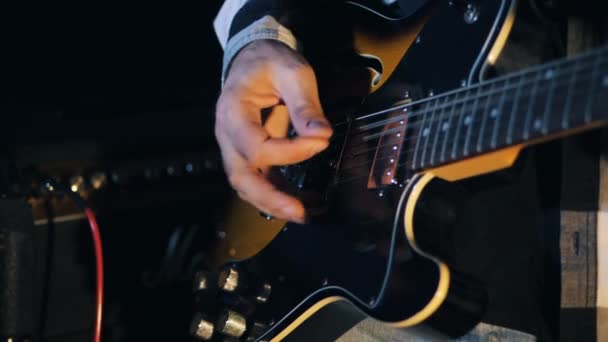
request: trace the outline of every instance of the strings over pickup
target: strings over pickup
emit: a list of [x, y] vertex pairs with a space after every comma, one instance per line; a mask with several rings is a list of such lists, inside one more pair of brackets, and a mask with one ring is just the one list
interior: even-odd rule
[[380, 187], [397, 183], [396, 176], [398, 168], [400, 154], [403, 147], [405, 133], [407, 125], [407, 118], [399, 112], [395, 112], [394, 116], [399, 115], [403, 117], [400, 119], [392, 120], [384, 126], [382, 132], [378, 134], [378, 144], [368, 179], [367, 189], [375, 189]]

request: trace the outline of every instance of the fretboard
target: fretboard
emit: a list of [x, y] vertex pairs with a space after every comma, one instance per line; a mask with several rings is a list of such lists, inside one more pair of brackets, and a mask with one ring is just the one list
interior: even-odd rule
[[407, 110], [408, 133], [407, 142], [401, 151], [405, 167], [411, 170], [422, 170], [516, 144], [532, 141], [539, 138], [608, 120], [608, 48], [602, 48], [571, 59], [557, 61], [502, 77], [470, 87], [435, 96], [412, 104]]

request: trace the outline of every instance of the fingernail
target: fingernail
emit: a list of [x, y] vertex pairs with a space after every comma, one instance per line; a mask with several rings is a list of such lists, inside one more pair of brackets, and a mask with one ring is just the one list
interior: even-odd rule
[[326, 128], [330, 128], [329, 124], [325, 121], [321, 120], [311, 120], [307, 122], [307, 127], [310, 128], [315, 129]]
[[288, 217], [290, 217], [292, 221], [299, 223], [304, 223], [305, 220], [304, 217], [297, 206], [289, 206], [284, 209], [284, 211]]

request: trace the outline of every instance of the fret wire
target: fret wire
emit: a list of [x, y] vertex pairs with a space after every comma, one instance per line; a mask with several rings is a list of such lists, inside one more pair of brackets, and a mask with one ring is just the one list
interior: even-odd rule
[[571, 74], [569, 85], [566, 94], [566, 103], [564, 106], [564, 110], [562, 114], [562, 128], [567, 129], [569, 126], [569, 117], [570, 109], [572, 102], [572, 96], [571, 96], [574, 85], [577, 79], [577, 75], [578, 59], [574, 63], [573, 70]]
[[536, 99], [536, 95], [538, 86], [541, 76], [541, 71], [538, 71], [535, 78], [530, 96], [530, 100], [526, 114], [525, 118], [524, 127], [523, 138], [526, 139], [529, 137], [530, 131], [529, 133], [530, 128], [532, 113]]
[[[418, 137], [416, 143], [416, 150], [414, 153], [413, 161], [412, 165], [415, 166], [417, 160], [419, 147], [420, 141], [422, 135], [418, 132]], [[424, 113], [426, 114], [422, 115], [422, 122], [420, 126], [419, 127], [419, 131], [422, 129], [423, 129], [426, 118], [428, 113]], [[430, 102], [427, 102], [426, 105], [427, 110], [430, 105]]]
[[424, 144], [422, 156], [420, 162], [421, 169], [424, 165], [426, 157], [426, 152], [432, 129], [435, 116], [436, 108], [438, 105], [441, 99], [437, 99], [434, 103], [433, 110], [431, 110], [430, 115], [431, 113], [430, 121], [429, 119], [430, 125], [427, 127], [422, 126], [423, 133], [425, 136], [425, 142]]
[[[490, 104], [492, 96], [492, 95], [488, 95], [485, 106], [486, 107], [483, 111], [482, 116], [482, 120], [480, 132], [480, 137], [477, 142], [477, 152], [481, 152], [482, 146], [482, 142], [483, 132], [484, 132], [487, 121], [488, 112], [489, 112], [491, 107]], [[495, 85], [493, 82], [490, 86], [490, 94], [491, 94], [493, 89], [494, 89]]]
[[[357, 165], [357, 167], [347, 168], [345, 169], [347, 170], [356, 169], [354, 168], [366, 166], [372, 165], [371, 164], [369, 160], [365, 162]], [[382, 155], [375, 159], [378, 160], [384, 160], [389, 158], [393, 156], [389, 155]], [[402, 162], [397, 165], [397, 167], [411, 167], [409, 166], [408, 166], [407, 162]], [[416, 149], [412, 148], [411, 148], [406, 150], [402, 150], [402, 153], [410, 153], [414, 151]], [[584, 92], [580, 89], [576, 89], [575, 91], [580, 94], [584, 94]], [[368, 169], [367, 171], [366, 178], [369, 174], [369, 170]], [[524, 125], [520, 126], [515, 127], [519, 128], [523, 126]], [[432, 165], [430, 166], [435, 166], [440, 164], [435, 164], [437, 165]], [[461, 137], [461, 140], [465, 138]], [[412, 168], [413, 171], [416, 168]]]
[[511, 79], [506, 79], [503, 88], [504, 88], [502, 92], [499, 99], [498, 108], [496, 112], [496, 117], [494, 121], [494, 126], [492, 134], [491, 143], [492, 148], [496, 148], [497, 140], [496, 142], [498, 131], [503, 114], [503, 108], [502, 110], [506, 97], [506, 93], [507, 93], [504, 89], [507, 89], [509, 85], [509, 80]]
[[[406, 167], [410, 168], [409, 167], [407, 164], [403, 163], [402, 163], [397, 166], [399, 167]], [[433, 167], [438, 165], [440, 164], [436, 164], [432, 165], [429, 165], [429, 167]], [[522, 125], [521, 127], [523, 127]]]
[[441, 157], [440, 159], [442, 163], [445, 159], [445, 152], [449, 135], [452, 125], [452, 120], [456, 106], [456, 104], [452, 104], [450, 112], [448, 119], [447, 128], [445, 132], [444, 141], [442, 147]]
[[[418, 134], [409, 134], [404, 138], [404, 143], [418, 138]], [[367, 153], [375, 150], [378, 146], [373, 147], [369, 147], [364, 150], [359, 151], [356, 153]], [[409, 128], [419, 128], [421, 122], [414, 122], [407, 127]], [[566, 86], [568, 85], [567, 81], [553, 85], [557, 88], [562, 86]], [[579, 78], [576, 82], [581, 82], [587, 80], [587, 78]], [[547, 90], [547, 88], [541, 86], [538, 90], [543, 91]], [[502, 103], [512, 103], [512, 99], [507, 101], [506, 98]], [[379, 147], [391, 145], [389, 143], [385, 145], [382, 145]], [[420, 132], [421, 130], [419, 129], [415, 132]], [[431, 120], [427, 120], [426, 124]], [[462, 139], [457, 140], [462, 142]], [[523, 96], [528, 96], [527, 94]], [[521, 126], [516, 126], [517, 128]], [[576, 90], [579, 91], [579, 89]], [[367, 143], [366, 146], [367, 148]]]
[[[453, 94], [460, 94], [482, 85], [488, 85], [493, 82], [499, 82], [508, 79], [513, 79], [530, 74], [537, 70], [548, 69], [552, 67], [570, 67], [573, 62], [578, 63], [604, 53], [608, 52], [608, 47], [590, 51], [580, 54], [573, 59], [560, 59], [533, 67], [524, 69], [494, 78], [494, 79], [475, 84], [469, 87], [465, 90], [461, 89], [457, 89], [436, 95], [434, 97], [417, 100], [410, 103], [382, 110], [374, 113], [370, 113], [353, 119], [356, 121], [364, 120], [381, 114], [386, 114], [387, 112], [399, 110], [405, 107], [414, 107], [425, 103], [431, 100]], [[360, 129], [368, 125], [359, 126]]]
[[[367, 130], [375, 128], [379, 128], [384, 125], [408, 118], [414, 118], [418, 116], [426, 114], [425, 109], [422, 110], [412, 110], [409, 114], [392, 117], [368, 124], [360, 126], [358, 130], [352, 133], [351, 132], [351, 136], [362, 134]], [[447, 103], [440, 108], [443, 108], [452, 105], [462, 103], [469, 102], [475, 99], [469, 96], [462, 100], [453, 101], [452, 103]], [[578, 72], [580, 72], [584, 69], [592, 66], [593, 64], [582, 65], [578, 65]], [[494, 91], [494, 93], [501, 92], [513, 89], [517, 89], [520, 85], [518, 84], [510, 87], [510, 89], [505, 89], [497, 91]], [[489, 92], [480, 95], [481, 97], [491, 95]], [[487, 81], [481, 84], [486, 85], [491, 84], [491, 82]], [[474, 90], [479, 87], [471, 87], [466, 90]], [[524, 82], [520, 86], [526, 85], [533, 82]], [[401, 108], [402, 111], [408, 109], [409, 108]], [[426, 105], [428, 101], [424, 102], [421, 103]], [[391, 113], [385, 110], [386, 114], [390, 114]], [[438, 99], [435, 97], [429, 100]], [[458, 93], [453, 95], [459, 95]]]
[[[455, 140], [458, 141], [460, 134], [460, 132], [463, 121], [464, 114], [466, 110], [466, 102], [465, 100], [461, 109], [458, 122], [456, 129], [456, 131]], [[456, 157], [457, 144], [453, 144], [452, 151], [451, 155], [453, 159]], [[465, 92], [466, 95], [463, 97], [468, 98], [470, 94], [470, 89]]]
[[[470, 95], [469, 93], [465, 101], [459, 101], [459, 103], [465, 103], [465, 105], [463, 105], [463, 108], [466, 107], [466, 103], [464, 102], [470, 102]], [[581, 69], [585, 67], [580, 65], [575, 65], [577, 69]], [[507, 85], [503, 88], [514, 88], [510, 86], [505, 81], [505, 85]], [[456, 106], [455, 107], [455, 102], [454, 102], [451, 109], [454, 110]], [[600, 64], [604, 63], [606, 62], [598, 62], [597, 60], [593, 61]], [[420, 111], [423, 113], [424, 113], [424, 109]], [[505, 92], [503, 89], [502, 93], [504, 94]], [[562, 75], [558, 75], [559, 78]], [[495, 93], [496, 93], [496, 91], [492, 92]], [[447, 100], [444, 102], [448, 102]], [[569, 85], [572, 86], [572, 84]], [[451, 119], [452, 115], [450, 118]]]
[[509, 145], [512, 141], [513, 129], [513, 125], [519, 102], [519, 98], [521, 91], [521, 84], [524, 77], [523, 75], [519, 80], [514, 101], [513, 100], [514, 105], [509, 118], [509, 123], [507, 133], [507, 142]]
[[[520, 78], [520, 84], [513, 85], [497, 91], [493, 91], [493, 93], [487, 92], [479, 96], [481, 97], [486, 96], [498, 93], [503, 93], [509, 90], [520, 88], [522, 86], [533, 82], [522, 82]], [[380, 125], [375, 125], [376, 128], [389, 123], [393, 123], [406, 118], [405, 116], [399, 116], [382, 120]], [[454, 101], [450, 104], [442, 105], [438, 108], [445, 108], [451, 105], [453, 106], [456, 104], [466, 104], [471, 102], [474, 98], [469, 95], [465, 100]], [[421, 110], [417, 110], [418, 113], [412, 112], [413, 115], [407, 117], [408, 118], [415, 118], [418, 116], [424, 115], [428, 113], [428, 109], [426, 108]], [[365, 133], [365, 131], [362, 131], [351, 134], [351, 136]], [[473, 88], [469, 90], [474, 90]]]
[[[581, 89], [576, 89], [574, 93], [578, 95], [576, 96], [585, 95], [588, 93], [585, 90]], [[522, 138], [514, 141], [513, 144], [516, 144], [521, 141], [525, 141], [527, 139]], [[515, 126], [515, 129], [519, 129], [524, 127], [524, 124], [520, 122], [521, 124]], [[553, 131], [557, 130], [558, 131], [561, 129], [556, 129]], [[551, 133], [551, 130], [550, 132], [547, 133]], [[507, 146], [509, 145], [504, 145]]]
[[553, 102], [553, 100], [556, 84], [555, 80], [559, 77], [558, 72], [559, 74], [559, 68], [556, 68], [556, 70], [550, 69], [545, 72], [545, 78], [550, 77], [550, 80], [548, 96], [546, 103], [545, 108], [543, 115], [543, 125], [542, 132], [545, 134], [549, 131], [549, 123], [550, 119], [549, 115]]
[[[409, 149], [405, 149], [402, 151], [407, 152], [414, 152], [415, 150], [415, 148], [411, 148]], [[459, 143], [463, 141], [466, 137], [461, 136], [460, 139], [455, 142], [455, 143]], [[416, 136], [412, 137], [409, 137], [412, 139], [405, 139], [404, 143], [408, 141], [410, 141], [417, 138]], [[524, 124], [520, 125], [515, 126], [515, 128], [525, 127], [524, 126]], [[575, 90], [578, 92], [582, 92], [582, 90], [580, 89]], [[538, 90], [546, 90], [542, 88], [541, 88]], [[578, 80], [580, 81], [584, 80], [582, 79]], [[384, 146], [387, 146], [391, 144], [388, 144]], [[366, 151], [369, 152], [370, 152], [370, 150]]]
[[[554, 92], [556, 88], [559, 88], [565, 86], [569, 89], [572, 83], [566, 81], [562, 82], [557, 82], [555, 78], [559, 78], [563, 75], [556, 74], [554, 78], [553, 76], [551, 82], [549, 85], [549, 93]], [[506, 96], [501, 96], [498, 102], [500, 109], [506, 100]], [[452, 104], [451, 112], [449, 116], [450, 121], [452, 117], [454, 117], [453, 113], [457, 104]], [[408, 149], [403, 149], [402, 153], [410, 153], [415, 150], [410, 148]], [[577, 80], [575, 79], [576, 82], [581, 82], [589, 78], [581, 78]], [[508, 81], [505, 81], [504, 88], [508, 88]], [[448, 145], [447, 144], [447, 136], [444, 142], [444, 146]], [[401, 163], [397, 166], [402, 166], [407, 165], [406, 163]], [[598, 65], [603, 62], [595, 60]], [[577, 93], [581, 91], [577, 88], [575, 91]], [[448, 98], [443, 102], [449, 103]], [[498, 131], [498, 126], [493, 129]], [[538, 90], [544, 90], [541, 86]], [[445, 161], [445, 157], [442, 161], [442, 163]], [[571, 92], [569, 95], [574, 96]], [[580, 69], [580, 65], [576, 67]], [[507, 93], [503, 91], [502, 94]], [[457, 145], [457, 142], [453, 143]], [[493, 146], [494, 149], [497, 146]], [[340, 183], [343, 181], [341, 179]], [[369, 160], [368, 163], [369, 166]]]
[[[584, 95], [586, 95], [586, 91], [585, 91], [582, 89], [576, 89], [575, 92], [575, 94]], [[524, 123], [521, 122], [523, 121], [518, 121], [522, 124], [514, 126], [516, 129], [520, 129], [524, 127]], [[516, 144], [517, 143], [521, 140], [522, 141], [524, 141], [523, 137], [513, 141], [512, 144]], [[456, 144], [463, 141], [464, 137], [460, 137], [462, 138], [458, 141], [457, 141], [452, 142]], [[412, 150], [405, 150], [404, 153], [406, 153]], [[506, 144], [502, 146], [509, 146], [509, 144]]]
[[[437, 122], [436, 130], [434, 139], [433, 146], [431, 153], [431, 158], [430, 163], [433, 164], [435, 160], [435, 157], [438, 139], [440, 134], [442, 130], [442, 122], [445, 111], [445, 106], [444, 109], [441, 109], [440, 112]], [[444, 98], [444, 103], [448, 101], [449, 97]]]
[[[463, 149], [463, 155], [469, 155], [470, 136], [473, 128], [473, 124], [476, 119], [476, 113], [479, 102], [480, 96], [483, 86], [478, 87], [475, 99], [471, 112], [465, 119], [465, 125], [468, 125], [467, 130], [466, 137]], [[467, 118], [469, 123], [467, 124]]]
[[587, 97], [584, 112], [584, 118], [586, 123], [591, 122], [591, 107], [593, 100], [595, 90], [596, 86], [596, 79], [598, 75], [598, 70], [603, 56], [599, 54], [596, 58], [594, 62], [594, 66], [591, 73], [591, 79]]

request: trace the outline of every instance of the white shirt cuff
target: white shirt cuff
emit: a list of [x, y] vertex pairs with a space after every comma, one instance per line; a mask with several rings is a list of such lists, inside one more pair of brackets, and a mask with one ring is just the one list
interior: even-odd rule
[[296, 51], [298, 47], [296, 39], [290, 30], [280, 24], [276, 19], [269, 15], [266, 15], [253, 23], [246, 28], [234, 35], [226, 44], [224, 53], [222, 73], [222, 83], [223, 85], [228, 67], [235, 56], [244, 46], [253, 41], [261, 39], [270, 39], [280, 41]]
[[215, 19], [213, 23], [214, 30], [222, 49], [225, 49], [226, 44], [228, 40], [231, 24], [238, 11], [244, 6], [247, 0], [226, 0], [223, 4]]

